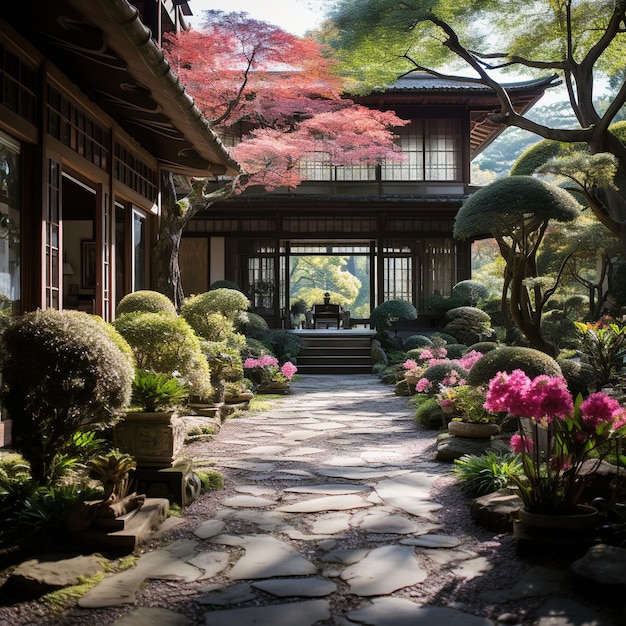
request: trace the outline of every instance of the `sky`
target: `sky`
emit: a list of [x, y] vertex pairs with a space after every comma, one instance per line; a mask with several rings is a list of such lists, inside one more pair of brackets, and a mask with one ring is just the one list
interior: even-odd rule
[[193, 27], [200, 27], [201, 14], [208, 9], [222, 10], [228, 12], [246, 12], [253, 18], [271, 23], [279, 26], [286, 31], [301, 37], [307, 31], [319, 25], [324, 16], [324, 7], [329, 4], [330, 0], [188, 0], [190, 8], [194, 15], [187, 19]]

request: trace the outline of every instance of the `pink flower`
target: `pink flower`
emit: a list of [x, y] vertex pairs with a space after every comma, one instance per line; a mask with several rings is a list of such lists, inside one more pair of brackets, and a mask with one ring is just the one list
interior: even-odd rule
[[297, 367], [289, 361], [286, 361], [281, 368], [281, 372], [289, 381], [297, 371]]
[[413, 359], [408, 359], [403, 363], [403, 367], [408, 370], [412, 370], [417, 369], [418, 366], [416, 361]]
[[565, 379], [560, 377], [538, 376], [532, 381], [530, 386], [526, 393], [526, 404], [529, 411], [529, 415], [540, 419], [545, 418], [548, 422], [555, 418], [563, 419], [564, 418], [573, 415], [574, 407], [571, 394], [567, 388], [567, 384]]
[[420, 357], [423, 359], [430, 359], [434, 358], [434, 356], [433, 352], [429, 349], [428, 348], [424, 348], [420, 353]]
[[270, 355], [264, 355], [260, 357], [259, 361], [259, 365], [262, 367], [277, 367], [278, 365], [278, 360], [274, 357]]
[[506, 372], [499, 372], [491, 379], [484, 404], [484, 408], [493, 413], [508, 412], [517, 415], [528, 415], [522, 411], [525, 392], [530, 384], [530, 380], [523, 371], [518, 369], [509, 374]]
[[617, 430], [626, 426], [626, 408], [621, 408], [613, 414], [613, 430]]
[[259, 366], [260, 365], [258, 360], [251, 357], [248, 357], [244, 362], [243, 367], [246, 369], [252, 369]]
[[466, 370], [470, 370], [477, 361], [482, 358], [483, 354], [477, 351], [473, 350], [462, 356], [459, 360], [460, 365]]
[[533, 441], [519, 434], [516, 434], [511, 437], [510, 444], [515, 454], [519, 454], [530, 453], [533, 447]]
[[420, 378], [416, 385], [416, 390], [418, 393], [422, 393], [427, 391], [431, 389], [433, 385], [431, 381], [425, 378]]
[[611, 423], [615, 420], [615, 415], [620, 413], [621, 409], [619, 402], [612, 398], [601, 392], [597, 392], [590, 395], [580, 406], [582, 421], [590, 428], [595, 430], [604, 423]]

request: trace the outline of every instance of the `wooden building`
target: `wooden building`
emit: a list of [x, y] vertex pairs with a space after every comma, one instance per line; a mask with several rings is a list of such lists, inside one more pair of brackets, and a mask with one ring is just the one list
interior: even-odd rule
[[162, 171], [201, 176], [234, 175], [238, 169], [170, 69], [159, 46], [163, 33], [184, 28], [189, 8], [184, 0], [137, 1], [115, 0], [22, 0], [0, 4], [0, 308], [18, 313], [39, 308], [79, 308], [112, 320], [116, 303], [128, 292], [150, 287], [150, 253], [157, 229]]
[[[364, 319], [378, 303], [391, 299], [409, 300], [422, 312], [427, 297], [434, 294], [449, 295], [455, 283], [470, 277], [470, 244], [452, 239], [454, 218], [464, 199], [471, 193], [470, 162], [504, 129], [488, 120], [488, 115], [500, 109], [494, 91], [476, 83], [440, 79], [424, 73], [414, 73], [399, 80], [394, 85], [358, 100], [361, 104], [382, 110], [391, 110], [411, 123], [397, 130], [401, 147], [407, 158], [404, 163], [363, 167], [333, 167], [322, 161], [304, 163], [305, 182], [296, 189], [269, 193], [253, 188], [198, 215], [190, 224], [183, 239], [181, 268], [185, 293], [202, 293], [216, 279], [234, 280], [251, 299], [255, 310], [273, 327], [289, 327], [287, 313], [294, 295], [290, 281], [295, 259], [320, 256], [341, 256], [352, 266], [361, 266], [361, 304], [355, 317]], [[506, 85], [508, 93], [518, 113], [527, 111], [555, 81], [554, 76], [539, 80]]]

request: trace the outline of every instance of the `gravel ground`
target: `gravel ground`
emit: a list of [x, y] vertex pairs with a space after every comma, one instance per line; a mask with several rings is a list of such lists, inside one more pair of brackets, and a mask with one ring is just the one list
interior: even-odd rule
[[[485, 558], [486, 572], [470, 581], [439, 565], [432, 559], [419, 556], [420, 563], [428, 569], [428, 577], [423, 583], [397, 591], [392, 596], [408, 599], [420, 605], [446, 606], [489, 618], [495, 622], [530, 626], [537, 623], [532, 613], [548, 598], [534, 597], [496, 603], [490, 599], [495, 591], [512, 588], [531, 567], [542, 564], [540, 559], [522, 559], [517, 555], [511, 535], [496, 533], [476, 526], [469, 516], [469, 501], [456, 486], [447, 466], [435, 463], [432, 470], [440, 474], [430, 496], [443, 507], [435, 514], [444, 534], [459, 536], [463, 541], [460, 548]], [[177, 581], [149, 580], [140, 588], [135, 607], [91, 610], [80, 609], [73, 604], [61, 612], [52, 610], [44, 600], [26, 602], [0, 608], [0, 624], [20, 626], [43, 624], [50, 626], [102, 626], [111, 624], [138, 607], [160, 607], [175, 610], [188, 618], [190, 625], [204, 625], [208, 607], [195, 602], [207, 587], [207, 581], [184, 583]], [[218, 467], [225, 478], [225, 489], [202, 496], [185, 509], [183, 522], [165, 536], [153, 539], [136, 551], [138, 555], [180, 538], [197, 539], [192, 533], [201, 523], [216, 516], [223, 507], [223, 500], [238, 494], [234, 489], [243, 481], [239, 471]], [[194, 459], [208, 461], [233, 454], [232, 447], [226, 441], [244, 438], [250, 427], [248, 420], [228, 419], [216, 439], [209, 442], [195, 442], [186, 447], [185, 454]], [[401, 441], [405, 459], [434, 459], [436, 431], [422, 431], [417, 426], [413, 436], [407, 438], [405, 433], [392, 435], [381, 433], [386, 445], [396, 445]], [[335, 577], [340, 591], [331, 597], [333, 613], [357, 608], [364, 600], [349, 594], [347, 584]], [[313, 542], [289, 540], [282, 533], [274, 532], [275, 537], [288, 542], [313, 562], [325, 553]], [[324, 450], [314, 458], [318, 464], [338, 455], [338, 448], [328, 437], [316, 437], [313, 445]], [[259, 528], [248, 521], [228, 521], [228, 534], [257, 534]], [[341, 547], [364, 545], [362, 531], [350, 530], [341, 542]], [[395, 411], [405, 408], [410, 415], [411, 409], [406, 398], [394, 397], [392, 401]], [[220, 550], [230, 551], [233, 562], [241, 553], [239, 548], [220, 545]], [[279, 490], [285, 486], [285, 481], [268, 481], [262, 484]], [[217, 575], [209, 583], [232, 584], [224, 575]], [[579, 600], [573, 590], [566, 588], [563, 595]], [[319, 624], [335, 625], [349, 623], [330, 620]], [[289, 403], [290, 397], [271, 401], [277, 404]], [[277, 460], [277, 469], [289, 466]], [[263, 413], [258, 413], [254, 419], [263, 420]], [[268, 603], [277, 601], [268, 597]]]

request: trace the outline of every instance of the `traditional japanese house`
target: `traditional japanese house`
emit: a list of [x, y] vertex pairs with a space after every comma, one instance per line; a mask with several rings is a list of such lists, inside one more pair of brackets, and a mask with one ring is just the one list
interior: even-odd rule
[[[399, 144], [406, 157], [406, 162], [363, 167], [332, 167], [322, 159], [303, 164], [306, 181], [294, 190], [284, 189], [269, 193], [253, 188], [198, 215], [188, 226], [182, 245], [182, 270], [185, 292], [202, 293], [216, 279], [234, 280], [252, 300], [255, 311], [263, 316], [273, 328], [289, 327], [288, 311], [294, 296], [290, 278], [297, 259], [336, 256], [344, 258], [346, 268], [357, 273], [362, 286], [352, 314], [352, 322], [366, 321], [372, 308], [389, 299], [409, 300], [422, 312], [428, 295], [449, 295], [456, 282], [470, 277], [470, 244], [452, 239], [455, 214], [473, 189], [470, 183], [470, 162], [505, 128], [490, 121], [489, 116], [500, 108], [494, 91], [476, 83], [440, 79], [424, 73], [415, 73], [398, 80], [395, 84], [358, 100], [362, 104], [382, 110], [391, 110], [411, 123], [397, 130]], [[517, 112], [526, 112], [554, 82], [554, 76], [543, 79], [506, 85], [509, 96]]]

